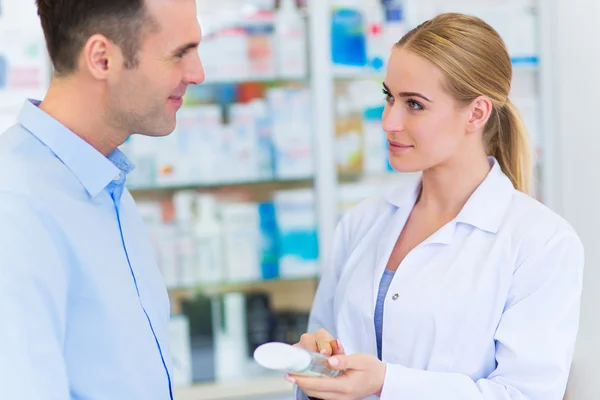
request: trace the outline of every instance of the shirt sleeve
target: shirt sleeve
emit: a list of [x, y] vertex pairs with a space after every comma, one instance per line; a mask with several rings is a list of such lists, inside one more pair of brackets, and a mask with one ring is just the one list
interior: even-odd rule
[[485, 379], [474, 381], [466, 375], [425, 371], [407, 368], [400, 365], [388, 364], [381, 399], [386, 400], [408, 399], [415, 400], [438, 399], [457, 400], [559, 400], [563, 398], [567, 382], [579, 324], [580, 303], [583, 277], [584, 251], [580, 240], [571, 230], [550, 240], [539, 250], [528, 258], [516, 269], [506, 305], [495, 335], [497, 368]]
[[52, 223], [25, 200], [14, 195], [0, 193], [0, 382], [0, 399], [57, 400], [69, 399], [69, 388], [63, 350], [66, 323], [67, 277], [63, 254], [56, 245], [50, 229]]

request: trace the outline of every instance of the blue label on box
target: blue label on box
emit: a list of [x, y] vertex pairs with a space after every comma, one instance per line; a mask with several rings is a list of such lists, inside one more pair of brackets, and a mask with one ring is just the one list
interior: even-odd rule
[[364, 22], [362, 14], [356, 10], [341, 8], [334, 10], [331, 19], [331, 57], [334, 64], [350, 66], [363, 66], [367, 63], [366, 48], [366, 39], [364, 29]]
[[295, 230], [286, 232], [281, 235], [281, 252], [283, 256], [293, 255], [305, 261], [313, 261], [318, 260], [319, 253], [318, 248], [318, 236], [316, 231], [312, 230]]
[[261, 236], [261, 273], [263, 280], [279, 278], [279, 261], [278, 232], [275, 207], [272, 202], [259, 203], [260, 226]]

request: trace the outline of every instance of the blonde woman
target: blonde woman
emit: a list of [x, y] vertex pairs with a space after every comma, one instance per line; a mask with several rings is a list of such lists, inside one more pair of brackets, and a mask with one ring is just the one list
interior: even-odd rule
[[[392, 51], [383, 87], [387, 103], [382, 122], [387, 135], [391, 165], [399, 172], [422, 171], [421, 180], [413, 187], [403, 187], [363, 202], [344, 216], [337, 229], [332, 264], [323, 274], [311, 313], [309, 331], [296, 346], [335, 355], [330, 364], [346, 372], [337, 378], [286, 377], [298, 386], [297, 399], [309, 397], [329, 400], [379, 397], [386, 400], [560, 400], [565, 392], [578, 326], [584, 257], [582, 245], [576, 233], [561, 217], [530, 197], [532, 169], [524, 125], [509, 97], [513, 69], [505, 45], [495, 30], [478, 18], [457, 14], [444, 14], [420, 25], [400, 40]], [[329, 344], [336, 338], [341, 350]]]

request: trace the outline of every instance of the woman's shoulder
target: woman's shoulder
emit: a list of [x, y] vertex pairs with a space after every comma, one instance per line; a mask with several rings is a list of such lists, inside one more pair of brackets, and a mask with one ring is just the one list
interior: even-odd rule
[[525, 258], [537, 250], [546, 249], [550, 247], [567, 246], [573, 251], [582, 252], [583, 248], [581, 241], [574, 227], [563, 217], [538, 200], [521, 192], [515, 191], [499, 233], [503, 233], [505, 237], [510, 236], [512, 244], [519, 247], [521, 253]]
[[531, 230], [538, 231], [541, 235], [544, 231], [548, 234], [556, 232], [576, 234], [572, 225], [560, 215], [538, 200], [519, 191], [515, 191], [512, 201], [507, 211], [507, 218], [515, 224], [527, 227]]

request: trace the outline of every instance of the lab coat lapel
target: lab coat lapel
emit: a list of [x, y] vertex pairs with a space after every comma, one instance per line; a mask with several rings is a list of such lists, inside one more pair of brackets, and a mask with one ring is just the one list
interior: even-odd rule
[[383, 229], [378, 242], [376, 256], [377, 261], [373, 269], [373, 279], [372, 283], [373, 289], [373, 312], [376, 302], [380, 281], [395, 245], [404, 227], [415, 204], [420, 191], [421, 181], [419, 180], [405, 185], [386, 195], [388, 206], [395, 209], [392, 216]]
[[379, 284], [382, 276], [398, 238], [404, 227], [412, 209], [412, 207], [405, 207], [397, 208], [392, 217], [387, 223], [381, 234], [377, 248], [376, 255], [376, 263], [374, 267], [372, 279], [373, 292], [372, 303], [374, 309], [376, 302], [379, 288]]

